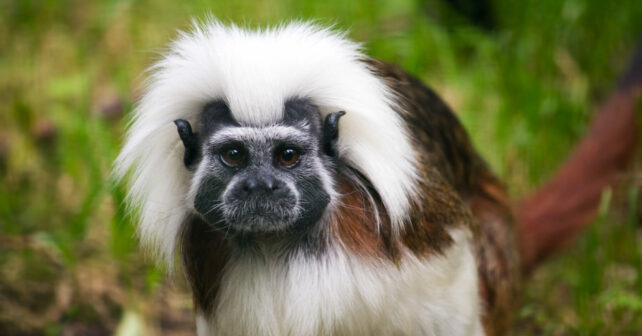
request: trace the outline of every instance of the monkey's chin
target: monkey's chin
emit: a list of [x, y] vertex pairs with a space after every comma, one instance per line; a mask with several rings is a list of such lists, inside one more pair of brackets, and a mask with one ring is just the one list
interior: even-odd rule
[[291, 226], [291, 221], [282, 219], [274, 219], [269, 217], [259, 216], [247, 216], [237, 220], [228, 221], [228, 225], [238, 233], [254, 233], [258, 234], [265, 233], [273, 233], [283, 231]]

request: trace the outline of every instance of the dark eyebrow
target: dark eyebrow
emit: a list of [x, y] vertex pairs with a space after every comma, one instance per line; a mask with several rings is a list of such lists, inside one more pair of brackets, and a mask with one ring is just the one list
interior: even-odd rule
[[309, 132], [316, 136], [320, 136], [321, 122], [321, 116], [319, 108], [307, 98], [301, 98], [297, 97], [295, 98], [291, 98], [286, 101], [284, 105], [284, 114], [281, 124], [297, 127], [300, 127], [305, 124], [309, 125]]
[[205, 105], [201, 113], [201, 134], [208, 135], [213, 133], [222, 128], [232, 126], [241, 126], [234, 118], [227, 104], [222, 100], [215, 100]]

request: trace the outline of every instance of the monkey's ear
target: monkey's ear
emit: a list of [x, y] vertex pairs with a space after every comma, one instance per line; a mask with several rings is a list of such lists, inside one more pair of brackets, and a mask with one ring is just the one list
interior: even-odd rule
[[328, 155], [332, 157], [337, 157], [338, 153], [336, 146], [339, 131], [338, 126], [339, 118], [347, 113], [344, 111], [338, 111], [340, 112], [331, 113], [326, 116], [323, 127], [322, 141], [324, 152]]
[[184, 162], [185, 166], [189, 168], [200, 156], [200, 152], [198, 136], [196, 133], [193, 133], [192, 128], [189, 122], [182, 119], [178, 119], [174, 121], [178, 131], [179, 136], [183, 143], [185, 148], [184, 158]]

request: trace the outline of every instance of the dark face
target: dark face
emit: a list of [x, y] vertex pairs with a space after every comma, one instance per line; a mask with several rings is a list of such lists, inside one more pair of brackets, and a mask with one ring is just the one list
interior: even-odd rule
[[332, 187], [331, 169], [334, 158], [338, 119], [343, 113], [332, 114], [322, 126], [318, 109], [306, 100], [292, 100], [286, 103], [284, 118], [280, 123], [262, 127], [249, 127], [240, 125], [233, 119], [227, 106], [221, 102], [210, 103], [204, 110], [199, 134], [192, 134], [188, 122], [176, 121], [179, 133], [186, 147], [185, 162], [187, 168], [196, 169], [191, 192], [194, 197], [194, 209], [210, 224], [231, 234], [245, 232], [261, 233], [304, 228], [318, 221], [331, 199]]

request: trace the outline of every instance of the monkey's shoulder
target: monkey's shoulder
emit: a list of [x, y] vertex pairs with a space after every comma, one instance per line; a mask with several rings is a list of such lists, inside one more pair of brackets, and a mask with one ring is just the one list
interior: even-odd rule
[[423, 83], [417, 78], [396, 65], [374, 59], [364, 60], [394, 93], [398, 100], [399, 111], [413, 140], [416, 144], [422, 163], [431, 168], [436, 168], [460, 193], [467, 193], [473, 189], [480, 175], [492, 175], [484, 162], [476, 152], [466, 131], [453, 112], [437, 93]]

